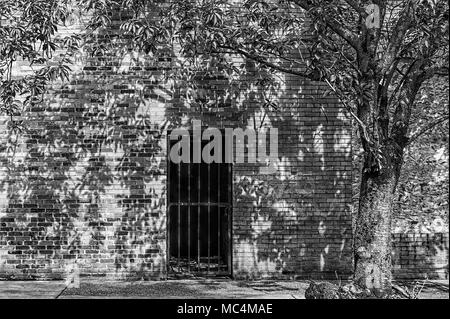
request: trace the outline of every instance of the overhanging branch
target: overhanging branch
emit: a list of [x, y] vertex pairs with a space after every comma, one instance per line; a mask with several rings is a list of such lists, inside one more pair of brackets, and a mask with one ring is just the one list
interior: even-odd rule
[[449, 76], [449, 68], [446, 66], [440, 66], [442, 67], [437, 67], [431, 68], [427, 71], [425, 77], [428, 79], [433, 77], [434, 76]]
[[281, 71], [281, 72], [289, 74], [295, 75], [311, 80], [317, 80], [309, 73], [301, 72], [297, 70], [284, 67], [278, 64], [268, 61], [260, 56], [250, 53], [242, 49], [233, 47], [231, 46], [221, 46], [219, 47], [228, 50], [230, 50], [245, 57], [260, 63], [269, 67], [275, 70]]
[[408, 145], [412, 144], [415, 141], [421, 136], [426, 133], [428, 132], [438, 125], [450, 119], [448, 114], [445, 115], [440, 117], [428, 123], [422, 127], [420, 128], [408, 138]]

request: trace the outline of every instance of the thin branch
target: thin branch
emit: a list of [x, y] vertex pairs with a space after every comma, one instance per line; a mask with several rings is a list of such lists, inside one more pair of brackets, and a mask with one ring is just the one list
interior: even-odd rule
[[427, 71], [425, 77], [428, 79], [433, 77], [434, 76], [449, 76], [449, 67], [447, 66], [440, 66], [442, 67], [437, 67], [431, 68]]
[[298, 71], [294, 69], [286, 68], [274, 63], [268, 61], [261, 57], [257, 55], [252, 54], [246, 51], [239, 48], [235, 48], [231, 46], [220, 46], [220, 48], [231, 50], [248, 58], [255, 61], [265, 65], [273, 69], [280, 71], [284, 73], [295, 75], [311, 80], [315, 80], [311, 74]]
[[402, 73], [397, 67], [396, 70], [402, 77], [399, 82], [397, 86], [394, 88], [393, 92], [392, 92], [387, 104], [390, 105], [392, 105], [394, 99], [399, 92], [403, 87], [407, 79], [407, 78], [411, 72], [414, 65], [418, 60], [416, 58], [408, 67], [408, 68], [405, 73]]
[[361, 129], [363, 133], [362, 139], [363, 138], [370, 146], [371, 143], [370, 138], [367, 131], [367, 127], [356, 114], [352, 111], [351, 107], [347, 104], [339, 93], [333, 85], [332, 85], [326, 78], [325, 81], [328, 85], [338, 97], [341, 102], [345, 107], [349, 113], [356, 121]]
[[419, 129], [408, 138], [408, 145], [412, 144], [415, 141], [421, 136], [426, 133], [433, 129], [433, 128], [449, 119], [449, 115], [447, 114], [445, 115], [440, 117], [428, 123]]

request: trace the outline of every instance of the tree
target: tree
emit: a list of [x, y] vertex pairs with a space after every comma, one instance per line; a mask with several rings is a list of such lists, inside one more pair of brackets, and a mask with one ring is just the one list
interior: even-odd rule
[[[125, 1], [136, 9], [134, 19], [122, 27], [146, 50], [155, 49], [164, 42], [164, 34], [193, 65], [227, 55], [238, 55], [255, 62], [258, 68], [272, 72], [282, 72], [313, 80], [324, 81], [329, 85], [331, 94], [337, 95], [357, 124], [364, 156], [354, 242], [355, 282], [360, 286], [381, 294], [391, 291], [391, 224], [395, 192], [401, 171], [405, 148], [419, 136], [448, 119], [448, 110], [430, 122], [410, 133], [411, 115], [415, 107], [417, 94], [425, 82], [439, 76], [448, 76], [448, 2], [441, 0], [358, 1], [348, 0], [331, 1], [315, 0], [246, 0], [242, 4], [224, 0], [175, 1], [159, 12], [158, 24], [149, 24], [141, 1]], [[229, 66], [230, 72], [240, 73], [239, 69]]]
[[[394, 202], [394, 195], [400, 175], [406, 147], [419, 136], [448, 119], [448, 109], [436, 118], [410, 132], [413, 111], [417, 106], [416, 97], [423, 84], [439, 76], [448, 77], [448, 3], [444, 0], [357, 1], [353, 0], [247, 0], [242, 2], [226, 0], [172, 0], [167, 2], [138, 0], [79, 0], [76, 6], [91, 14], [91, 22], [84, 38], [70, 37], [63, 47], [77, 49], [83, 42], [96, 43], [89, 37], [94, 31], [111, 23], [111, 15], [118, 10], [129, 15], [120, 26], [124, 36], [139, 50], [150, 53], [166, 49], [175, 50], [183, 57], [183, 65], [168, 76], [186, 82], [191, 89], [196, 89], [194, 80], [200, 71], [205, 69], [218, 70], [232, 76], [242, 76], [246, 71], [230, 62], [229, 57], [240, 56], [254, 63], [259, 73], [259, 83], [269, 90], [276, 85], [276, 74], [280, 72], [311, 80], [326, 82], [330, 88], [329, 93], [338, 96], [358, 127], [359, 137], [363, 150], [363, 164], [354, 242], [355, 283], [376, 293], [390, 292], [391, 284], [391, 224]], [[5, 1], [0, 13], [1, 17], [12, 16], [11, 8], [29, 13], [22, 15], [13, 27], [0, 26], [0, 35], [9, 39], [0, 46], [1, 93], [2, 107], [12, 115], [16, 105], [15, 94], [25, 94], [30, 102], [37, 93], [27, 88], [43, 71], [20, 81], [26, 85], [10, 89], [15, 82], [8, 75], [8, 67], [18, 55], [32, 62], [39, 57], [41, 63], [49, 63], [48, 53], [56, 48], [51, 40], [58, 20], [64, 22], [65, 12], [62, 8], [68, 1]], [[268, 97], [266, 107], [275, 107]], [[42, 42], [42, 47], [37, 50], [33, 45]], [[57, 74], [64, 76], [62, 64]], [[21, 21], [28, 27], [20, 29]]]

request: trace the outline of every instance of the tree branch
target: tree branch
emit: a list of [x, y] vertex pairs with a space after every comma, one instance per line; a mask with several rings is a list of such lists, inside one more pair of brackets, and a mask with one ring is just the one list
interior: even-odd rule
[[443, 66], [441, 67], [437, 67], [431, 68], [427, 71], [425, 76], [426, 78], [427, 79], [431, 78], [434, 76], [449, 76], [449, 67], [447, 66]]
[[438, 125], [444, 122], [449, 119], [449, 115], [447, 114], [445, 115], [440, 117], [428, 123], [419, 129], [408, 138], [408, 142], [407, 145], [411, 144], [415, 141], [421, 136], [431, 130]]
[[260, 63], [269, 67], [276, 70], [280, 71], [284, 73], [295, 75], [311, 80], [319, 80], [314, 78], [312, 74], [298, 71], [293, 69], [287, 68], [277, 64], [268, 61], [261, 57], [257, 55], [252, 54], [242, 49], [224, 45], [222, 46], [218, 46], [221, 48], [233, 51], [234, 52], [242, 55], [245, 57]]
[[394, 64], [400, 50], [402, 46], [406, 35], [411, 26], [413, 13], [412, 11], [410, 2], [409, 1], [399, 14], [396, 22], [393, 28], [392, 37], [389, 41], [388, 47], [386, 48], [383, 59], [384, 61], [381, 65], [381, 74], [387, 73], [392, 64]]

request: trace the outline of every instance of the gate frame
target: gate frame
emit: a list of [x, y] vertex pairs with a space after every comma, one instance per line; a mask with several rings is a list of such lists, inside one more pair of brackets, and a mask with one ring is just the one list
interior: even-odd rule
[[[189, 274], [202, 277], [228, 277], [233, 279], [233, 214], [234, 194], [233, 171], [234, 162], [225, 164], [229, 164], [229, 176], [230, 180], [229, 191], [229, 200], [230, 204], [228, 210], [228, 238], [227, 271], [222, 273], [218, 272], [203, 272], [197, 271], [182, 273], [173, 272], [170, 268], [170, 216], [169, 212], [171, 204], [169, 204], [170, 198], [170, 135], [173, 129], [167, 130], [166, 141], [166, 180], [165, 184], [166, 190], [166, 223], [166, 268], [167, 276], [172, 275], [187, 275]], [[186, 129], [190, 132], [193, 136], [193, 129]], [[202, 126], [202, 131], [207, 128]], [[221, 132], [224, 132], [224, 129], [220, 129]]]

